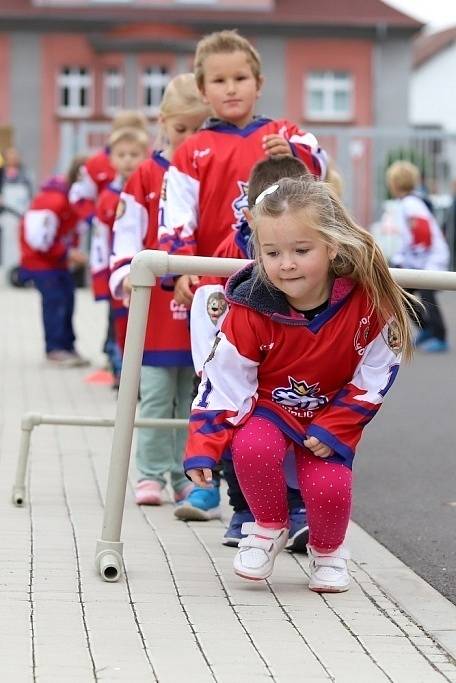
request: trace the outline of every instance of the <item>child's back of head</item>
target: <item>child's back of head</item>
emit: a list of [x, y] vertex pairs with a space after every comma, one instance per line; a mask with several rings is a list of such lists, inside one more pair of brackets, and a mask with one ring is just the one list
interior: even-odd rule
[[277, 157], [269, 157], [258, 162], [252, 169], [249, 179], [248, 194], [248, 208], [251, 209], [254, 205], [257, 198], [262, 192], [282, 178], [296, 178], [304, 176], [310, 177], [310, 173], [305, 165], [298, 158], [290, 156], [279, 156]]
[[420, 176], [420, 172], [417, 166], [408, 161], [403, 160], [399, 160], [390, 165], [386, 172], [386, 177], [388, 188], [393, 196], [398, 197], [407, 195], [413, 192], [419, 182]]

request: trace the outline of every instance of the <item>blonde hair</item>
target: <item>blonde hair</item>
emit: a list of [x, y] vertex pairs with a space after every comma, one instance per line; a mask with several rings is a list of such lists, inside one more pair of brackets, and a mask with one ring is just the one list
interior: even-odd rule
[[147, 150], [149, 146], [150, 142], [148, 134], [144, 129], [140, 128], [124, 127], [113, 131], [109, 138], [108, 144], [112, 152], [112, 150], [115, 145], [121, 142], [128, 142], [136, 144], [142, 148]]
[[332, 161], [329, 161], [325, 182], [329, 184], [339, 199], [342, 199], [343, 191], [343, 183], [342, 178], [339, 172]]
[[419, 182], [420, 176], [420, 172], [417, 166], [408, 161], [400, 160], [393, 163], [386, 171], [386, 176], [388, 187], [392, 194], [408, 194], [413, 191]]
[[261, 59], [258, 52], [247, 39], [238, 34], [236, 30], [224, 30], [206, 35], [198, 42], [194, 60], [194, 71], [198, 88], [202, 90], [204, 86], [204, 63], [208, 56], [215, 54], [227, 53], [231, 53], [239, 51], [244, 52], [250, 65], [257, 84], [260, 85], [261, 75]]
[[[161, 121], [179, 115], [196, 115], [201, 112], [202, 121], [211, 115], [211, 108], [203, 101], [202, 96], [196, 85], [195, 77], [193, 73], [184, 73], [176, 76], [166, 86], [159, 110]], [[163, 149], [166, 145], [166, 134], [163, 125], [160, 125], [154, 145], [155, 149]]]
[[412, 302], [416, 301], [393, 280], [384, 257], [371, 234], [355, 223], [341, 203], [334, 191], [328, 184], [309, 178], [304, 177], [295, 179], [285, 178], [278, 181], [275, 190], [266, 195], [253, 208], [252, 238], [260, 277], [268, 282], [261, 259], [261, 253], [258, 236], [258, 228], [263, 216], [278, 217], [288, 212], [310, 211], [315, 220], [313, 227], [326, 245], [337, 249], [337, 254], [331, 262], [329, 275], [347, 277], [360, 284], [366, 291], [381, 322], [385, 325], [392, 317], [396, 322], [405, 359], [409, 359], [412, 354], [412, 344], [408, 312], [412, 310]]
[[148, 122], [147, 118], [143, 112], [139, 110], [120, 110], [115, 116], [112, 121], [112, 131], [122, 128], [140, 128], [147, 131], [148, 129]]

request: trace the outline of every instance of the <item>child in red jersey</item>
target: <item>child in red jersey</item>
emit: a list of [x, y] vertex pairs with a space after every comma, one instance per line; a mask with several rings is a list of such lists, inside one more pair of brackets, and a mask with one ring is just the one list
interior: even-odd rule
[[[299, 177], [309, 175], [307, 168], [298, 158], [290, 156], [267, 157], [256, 164], [249, 177], [248, 196], [248, 207], [245, 211], [246, 216], [235, 231], [231, 232], [215, 251], [214, 256], [245, 259], [252, 258], [251, 230], [247, 219], [251, 219], [251, 211], [257, 197], [263, 190], [284, 177]], [[201, 279], [190, 309], [192, 355], [196, 372], [200, 375], [205, 361], [210, 351], [227, 311], [224, 289], [227, 278], [204, 275]], [[239, 485], [233, 465], [230, 450], [223, 455], [223, 473], [228, 485], [228, 495], [233, 514], [223, 539], [223, 545], [236, 546], [243, 537], [242, 530], [243, 523], [253, 521], [253, 516]], [[289, 511], [290, 531], [286, 548], [293, 552], [305, 552], [308, 539], [308, 527], [304, 503], [294, 476], [287, 479], [287, 498]], [[195, 512], [200, 520], [199, 510], [193, 510], [191, 496], [184, 504], [176, 509], [175, 514], [178, 518], [185, 520], [195, 519]], [[286, 461], [292, 465], [293, 456], [291, 451]]]
[[[312, 134], [303, 132], [287, 120], [275, 120], [254, 115], [256, 102], [261, 93], [263, 80], [259, 55], [250, 43], [234, 31], [223, 31], [205, 36], [197, 46], [194, 67], [197, 84], [205, 99], [211, 106], [216, 117], [207, 122], [202, 130], [187, 140], [174, 154], [168, 175], [164, 222], [160, 229], [160, 247], [172, 253], [211, 256], [219, 245], [239, 223], [247, 206], [248, 177], [255, 162], [269, 156], [294, 155], [301, 159], [316, 178], [325, 177], [326, 157]], [[185, 275], [177, 279], [175, 291], [176, 300], [189, 306], [192, 298], [192, 285], [198, 282], [198, 277]]]
[[[159, 202], [164, 176], [169, 164], [169, 158], [183, 140], [196, 131], [210, 112], [198, 92], [193, 74], [181, 74], [168, 83], [160, 108], [160, 135], [164, 149], [153, 153], [152, 158], [144, 162], [130, 178], [121, 194], [117, 218], [114, 225], [114, 239], [110, 285], [114, 297], [128, 299], [130, 290], [128, 275], [132, 258], [141, 249], [156, 249], [158, 245], [157, 237]], [[141, 374], [140, 401], [140, 417], [157, 418], [188, 417], [191, 401], [193, 372], [186, 310], [174, 300], [172, 292], [165, 291], [158, 284], [152, 291]], [[136, 500], [138, 504], [160, 505], [163, 501], [162, 491], [169, 473], [176, 502], [183, 500], [192, 488], [183, 472], [182, 461], [185, 434], [181, 429], [171, 433], [156, 429], [140, 429], [138, 435], [136, 462], [139, 480], [136, 489]]]
[[408, 302], [413, 299], [392, 280], [387, 264], [372, 236], [353, 222], [328, 184], [306, 178], [281, 180], [263, 191], [256, 200], [251, 223], [256, 261], [231, 277], [226, 290], [229, 310], [204, 367], [199, 393], [193, 405], [184, 465], [187, 475], [200, 487], [211, 483], [213, 470], [226, 450], [231, 447], [236, 474], [255, 521], [242, 526], [247, 537], [240, 541], [233, 570], [245, 579], [264, 580], [272, 573], [275, 557], [287, 545], [289, 520], [283, 462], [290, 443], [295, 448], [297, 480], [306, 506], [309, 524], [310, 588], [318, 593], [347, 591], [350, 581], [347, 565], [349, 554], [344, 544], [351, 506], [351, 464], [364, 427], [376, 414], [398, 371], [401, 353], [410, 358], [412, 345], [408, 317]]
[[[70, 201], [75, 207], [81, 218], [90, 224], [95, 214], [95, 207], [98, 196], [114, 179], [116, 175], [116, 170], [111, 161], [109, 144], [106, 148], [89, 157], [81, 168], [77, 177], [71, 186], [69, 195]], [[122, 128], [135, 128], [148, 132], [148, 120], [142, 112], [133, 110], [123, 110], [118, 112], [112, 122], [112, 133]]]
[[119, 300], [113, 300], [110, 294], [109, 285], [110, 268], [109, 261], [112, 250], [113, 234], [113, 226], [121, 192], [127, 180], [137, 168], [147, 157], [149, 145], [149, 137], [142, 128], [121, 128], [115, 130], [110, 137], [109, 142], [111, 164], [116, 172], [116, 177], [100, 194], [96, 203], [96, 211], [92, 226], [92, 234], [90, 256], [92, 283], [95, 299], [110, 301], [108, 333], [104, 348], [109, 360], [114, 380], [113, 386], [118, 387], [121, 368], [121, 355], [124, 345], [128, 311]]
[[79, 240], [78, 225], [80, 221], [78, 214], [70, 203], [68, 197], [69, 188], [85, 159], [80, 157], [74, 160], [66, 177], [55, 177], [48, 180], [34, 198], [21, 223], [20, 236], [21, 266], [20, 276], [23, 281], [31, 280], [40, 293], [42, 300], [42, 316], [45, 339], [46, 356], [49, 361], [67, 367], [86, 365], [87, 361], [78, 354], [74, 347], [75, 338], [72, 321], [74, 308], [74, 280], [70, 271], [71, 267], [85, 265], [86, 255], [78, 248]]

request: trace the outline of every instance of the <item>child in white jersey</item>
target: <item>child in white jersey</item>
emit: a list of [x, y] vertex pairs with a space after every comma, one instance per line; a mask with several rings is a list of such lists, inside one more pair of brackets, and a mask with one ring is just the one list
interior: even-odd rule
[[242, 527], [247, 537], [240, 541], [233, 570], [246, 579], [261, 580], [271, 575], [276, 555], [286, 546], [288, 535], [288, 513], [283, 461], [290, 443], [294, 444], [298, 483], [306, 505], [309, 525], [310, 589], [322, 592], [347, 591], [350, 581], [347, 565], [349, 554], [344, 542], [351, 506], [351, 465], [363, 428], [377, 412], [398, 371], [401, 355], [412, 355], [407, 302], [412, 298], [392, 280], [387, 264], [371, 235], [354, 223], [328, 185], [304, 178], [280, 180], [260, 194], [251, 213], [256, 262], [235, 274], [228, 283], [226, 293], [230, 308], [204, 367], [200, 389], [193, 405], [184, 466], [187, 474], [199, 487], [211, 483], [212, 471], [227, 448], [231, 447], [236, 474], [255, 521]]

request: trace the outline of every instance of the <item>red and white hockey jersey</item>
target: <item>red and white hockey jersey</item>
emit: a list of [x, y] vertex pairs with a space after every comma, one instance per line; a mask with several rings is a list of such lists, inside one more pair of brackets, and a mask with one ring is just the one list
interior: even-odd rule
[[391, 256], [390, 261], [393, 266], [405, 268], [428, 270], [447, 270], [449, 266], [450, 256], [449, 248], [444, 236], [436, 220], [425, 203], [420, 197], [411, 194], [397, 200], [392, 204], [391, 215], [392, 219], [399, 228], [400, 237], [398, 250]]
[[[113, 297], [118, 299], [122, 297], [122, 282], [129, 273], [131, 260], [142, 249], [158, 249], [158, 216], [160, 195], [165, 172], [169, 165], [168, 161], [159, 153], [155, 152], [152, 158], [142, 163], [127, 182], [121, 194], [114, 226], [113, 251], [111, 258], [111, 268], [110, 287]], [[158, 283], [152, 290], [143, 357], [143, 365], [158, 366], [192, 366], [187, 312], [184, 306], [179, 305], [175, 302], [172, 292], [163, 290]]]
[[113, 232], [113, 227], [122, 188], [122, 182], [117, 178], [101, 192], [96, 203], [95, 215], [92, 224], [90, 251], [90, 265], [94, 298], [98, 300], [107, 300], [111, 298], [109, 286], [110, 268], [110, 257], [112, 252]]
[[106, 149], [90, 157], [80, 169], [78, 180], [71, 186], [69, 195], [70, 201], [74, 205], [82, 219], [90, 222], [95, 214], [96, 206], [95, 208], [96, 201], [99, 195], [114, 179], [116, 173], [110, 162], [109, 149]]
[[77, 246], [79, 242], [78, 226], [81, 220], [68, 199], [68, 186], [63, 178], [55, 177], [46, 182], [34, 198], [21, 223], [20, 235], [21, 268], [25, 276], [28, 271], [41, 271], [64, 270], [68, 269], [67, 258], [68, 248]]
[[324, 177], [326, 172], [326, 157], [312, 134], [302, 132], [294, 125], [285, 120], [272, 121], [266, 118], [256, 118], [243, 129], [218, 120], [210, 120], [206, 128], [192, 135], [176, 150], [168, 173], [164, 203], [164, 220], [159, 229], [160, 248], [171, 253], [211, 256], [222, 241], [244, 218], [243, 211], [247, 206], [248, 179], [253, 165], [266, 156], [261, 142], [266, 134], [281, 134], [290, 144], [293, 152], [316, 177]]
[[198, 395], [193, 404], [184, 465], [186, 470], [193, 468], [213, 468], [230, 446], [234, 428], [242, 424], [252, 414], [265, 417], [272, 421], [293, 441], [301, 445], [306, 437], [315, 436], [334, 450], [333, 459], [350, 467], [364, 427], [377, 412], [399, 369], [400, 353], [397, 342], [397, 327], [394, 321], [385, 326], [380, 324], [364, 289], [348, 279], [335, 279], [328, 308], [309, 321], [299, 314], [291, 315], [289, 306], [283, 294], [267, 287], [256, 279], [253, 265], [249, 265], [233, 276], [227, 284], [227, 297], [230, 307], [204, 368]]

